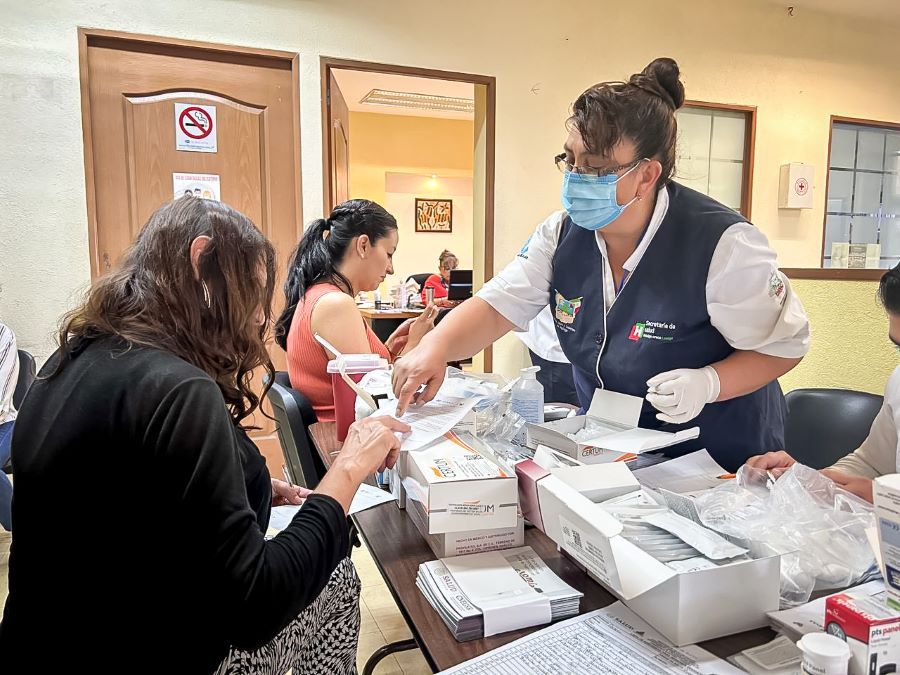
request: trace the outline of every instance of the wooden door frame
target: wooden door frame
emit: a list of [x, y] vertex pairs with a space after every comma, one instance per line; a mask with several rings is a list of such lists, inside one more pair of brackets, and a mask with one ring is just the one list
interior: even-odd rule
[[[485, 139], [484, 232], [485, 236], [484, 271], [484, 282], [493, 277], [494, 261], [494, 219], [496, 108], [496, 78], [491, 76], [398, 65], [320, 56], [321, 105], [323, 145], [322, 149], [323, 167], [323, 212], [327, 215], [330, 211], [333, 191], [331, 158], [332, 154], [330, 128], [331, 109], [329, 96], [331, 71], [336, 69], [402, 75], [415, 77], [462, 82], [486, 86]], [[484, 349], [484, 370], [489, 373], [492, 369], [492, 346]]]
[[88, 48], [92, 46], [107, 46], [123, 50], [149, 52], [170, 55], [196, 53], [207, 60], [235, 64], [240, 63], [291, 70], [294, 145], [293, 149], [295, 165], [294, 208], [298, 233], [303, 222], [302, 211], [302, 189], [301, 180], [299, 54], [291, 52], [255, 48], [116, 31], [78, 27], [79, 69], [86, 192], [91, 278], [95, 279], [103, 273], [99, 252], [96, 188], [94, 178], [94, 161], [91, 125], [90, 86], [88, 63]]

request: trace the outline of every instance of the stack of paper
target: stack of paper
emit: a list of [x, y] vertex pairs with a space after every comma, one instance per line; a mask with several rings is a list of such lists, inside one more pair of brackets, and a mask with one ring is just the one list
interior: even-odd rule
[[561, 580], [529, 546], [519, 548], [443, 559], [424, 563], [420, 566], [416, 581], [417, 585], [458, 641], [466, 641], [574, 616], [578, 613], [582, 594]]
[[443, 672], [447, 675], [503, 675], [527, 673], [531, 675], [558, 675], [562, 673], [576, 675], [626, 673], [630, 675], [742, 675], [741, 671], [695, 645], [677, 648], [620, 602], [533, 633]]

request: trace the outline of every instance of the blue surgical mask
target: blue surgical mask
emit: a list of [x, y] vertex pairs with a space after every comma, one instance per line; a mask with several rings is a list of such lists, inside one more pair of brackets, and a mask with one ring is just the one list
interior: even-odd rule
[[616, 183], [640, 165], [639, 161], [636, 165], [620, 176], [613, 174], [601, 176], [582, 174], [570, 171], [565, 173], [562, 189], [562, 205], [576, 225], [591, 231], [599, 230], [607, 226], [619, 217], [624, 210], [636, 200], [636, 196], [624, 205], [618, 205], [616, 197]]

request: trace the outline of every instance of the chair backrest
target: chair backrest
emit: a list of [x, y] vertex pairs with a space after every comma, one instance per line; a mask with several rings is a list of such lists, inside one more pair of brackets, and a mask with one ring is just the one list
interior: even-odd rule
[[788, 411], [785, 426], [785, 450], [797, 461], [817, 469], [826, 468], [842, 457], [858, 448], [868, 435], [871, 426], [883, 403], [883, 396], [850, 390], [824, 389], [800, 389], [789, 392], [785, 397]]
[[16, 409], [20, 408], [29, 388], [34, 381], [36, 376], [36, 365], [34, 357], [28, 352], [20, 349], [18, 353], [19, 366], [17, 383], [13, 395], [13, 404]]
[[285, 465], [292, 481], [296, 484], [312, 489], [316, 486], [324, 475], [326, 470], [324, 464], [315, 449], [308, 432], [309, 425], [316, 423], [317, 418], [308, 399], [300, 392], [291, 387], [287, 372], [277, 372], [268, 394], [277, 424], [277, 431], [284, 455]]
[[411, 279], [415, 280], [419, 284], [420, 288], [425, 282], [433, 273], [428, 273], [414, 274], [407, 276], [407, 282]]

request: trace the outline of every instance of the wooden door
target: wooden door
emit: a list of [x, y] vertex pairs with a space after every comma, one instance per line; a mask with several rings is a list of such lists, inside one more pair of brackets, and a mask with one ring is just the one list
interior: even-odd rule
[[[286, 260], [300, 237], [302, 219], [300, 205], [298, 56], [293, 54], [84, 29], [79, 31], [83, 118], [92, 277], [101, 275], [114, 266], [152, 212], [175, 195], [174, 175], [215, 176], [200, 185], [212, 195], [218, 190], [220, 199], [247, 215], [273, 243], [279, 256], [279, 290]], [[265, 455], [272, 475], [280, 477], [283, 460], [273, 421], [257, 413], [254, 424], [262, 429], [251, 434]], [[176, 143], [201, 136], [208, 147], [215, 129], [215, 151], [192, 151], [176, 148]], [[270, 352], [277, 369], [284, 370], [286, 361], [281, 349], [273, 345]], [[179, 182], [179, 195], [191, 188], [190, 179]], [[278, 292], [275, 305], [283, 304]]]
[[328, 104], [330, 113], [329, 136], [329, 142], [331, 153], [331, 199], [330, 208], [349, 199], [349, 136], [350, 132], [348, 107], [332, 71], [331, 71], [328, 92], [329, 99]]

